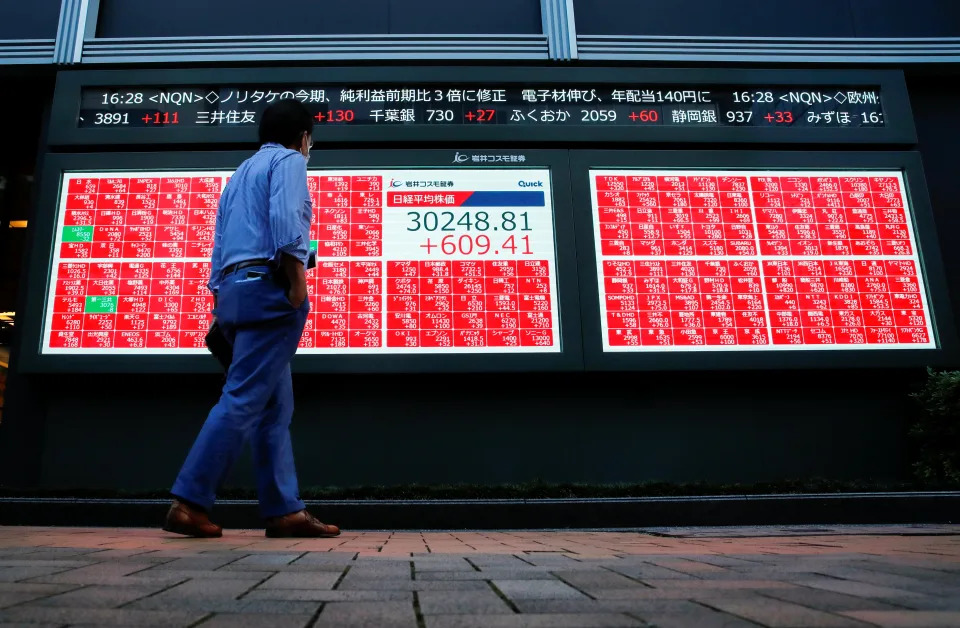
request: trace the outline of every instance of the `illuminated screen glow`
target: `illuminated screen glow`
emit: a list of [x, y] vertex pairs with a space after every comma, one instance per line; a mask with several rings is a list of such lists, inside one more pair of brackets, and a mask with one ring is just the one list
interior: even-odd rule
[[797, 171], [591, 169], [590, 181], [604, 352], [779, 350], [930, 349], [937, 347], [911, 213], [901, 171]]
[[[413, 169], [311, 170], [307, 176], [314, 207], [311, 240], [318, 253], [317, 267], [307, 272], [311, 308], [298, 353], [326, 354], [560, 352], [553, 208], [549, 169]], [[207, 286], [219, 196], [233, 171], [64, 172], [45, 318], [42, 354], [182, 354], [206, 352], [204, 341], [213, 304]]]

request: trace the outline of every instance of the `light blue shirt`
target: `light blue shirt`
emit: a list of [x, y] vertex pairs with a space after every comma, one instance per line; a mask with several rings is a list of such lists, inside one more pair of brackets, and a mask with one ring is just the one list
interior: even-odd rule
[[283, 252], [295, 257], [307, 266], [310, 254], [310, 226], [312, 218], [312, 204], [307, 184], [306, 164], [301, 153], [274, 143], [263, 144], [259, 151], [241, 164], [222, 193], [217, 211], [214, 246], [212, 254], [209, 287], [215, 294], [220, 286], [222, 269], [232, 264], [254, 259], [268, 259], [277, 264]]

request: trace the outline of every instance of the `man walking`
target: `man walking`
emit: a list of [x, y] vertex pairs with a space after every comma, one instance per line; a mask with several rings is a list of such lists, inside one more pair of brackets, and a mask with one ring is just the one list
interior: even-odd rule
[[208, 514], [215, 501], [216, 493], [248, 438], [252, 444], [261, 514], [266, 520], [267, 537], [323, 537], [339, 535], [337, 526], [324, 524], [309, 514], [300, 498], [289, 429], [293, 410], [293, 395], [290, 362], [297, 349], [309, 309], [304, 267], [308, 264], [312, 207], [307, 185], [306, 166], [312, 144], [313, 117], [304, 105], [297, 100], [283, 100], [266, 109], [259, 128], [260, 150], [239, 167], [222, 193], [218, 209], [209, 287], [215, 296], [214, 314], [233, 355], [219, 401], [210, 412], [171, 490], [174, 500], [166, 519], [164, 530], [197, 537], [220, 537], [223, 529], [210, 521]]

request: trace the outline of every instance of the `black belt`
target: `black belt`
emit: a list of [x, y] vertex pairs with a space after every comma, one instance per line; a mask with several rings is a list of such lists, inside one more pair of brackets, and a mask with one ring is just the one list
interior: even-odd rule
[[240, 262], [226, 266], [222, 271], [222, 275], [225, 276], [244, 268], [256, 266], [270, 266], [270, 260], [264, 259], [255, 259]]

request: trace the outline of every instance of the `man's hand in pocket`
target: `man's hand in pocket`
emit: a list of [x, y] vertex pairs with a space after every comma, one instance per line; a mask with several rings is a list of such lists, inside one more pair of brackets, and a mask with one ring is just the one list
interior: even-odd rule
[[288, 292], [287, 296], [290, 303], [295, 309], [299, 309], [306, 298], [307, 298], [308, 294], [307, 288], [305, 282], [300, 286], [293, 286]]
[[305, 271], [303, 263], [297, 259], [284, 253], [281, 257], [281, 266], [291, 286], [287, 293], [288, 300], [293, 307], [297, 310], [301, 306], [308, 295], [305, 276]]

